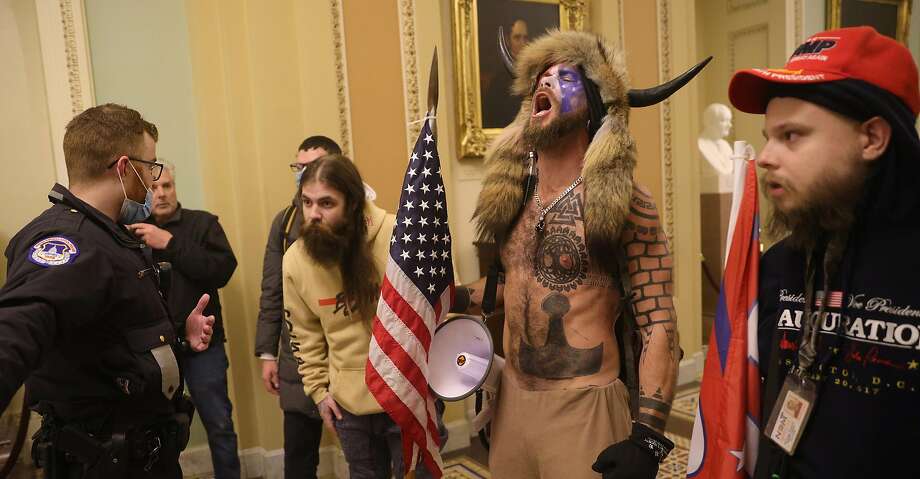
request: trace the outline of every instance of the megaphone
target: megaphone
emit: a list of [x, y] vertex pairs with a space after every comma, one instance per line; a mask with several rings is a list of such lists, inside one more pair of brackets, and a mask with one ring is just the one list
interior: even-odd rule
[[494, 393], [498, 390], [504, 359], [495, 354], [491, 334], [481, 319], [475, 316], [459, 315], [444, 322], [437, 327], [429, 349], [429, 386], [434, 395], [446, 401], [460, 401], [480, 389]]

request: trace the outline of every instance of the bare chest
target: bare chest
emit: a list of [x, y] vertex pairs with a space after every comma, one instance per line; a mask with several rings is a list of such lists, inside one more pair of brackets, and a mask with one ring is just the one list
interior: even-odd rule
[[[604, 370], [613, 351], [613, 323], [618, 314], [619, 294], [612, 277], [590, 259], [585, 237], [584, 192], [579, 188], [561, 200], [544, 216], [533, 200], [528, 203], [502, 250], [502, 258], [505, 269], [504, 299], [506, 324], [505, 348], [515, 369], [524, 377], [553, 381], [592, 377]], [[543, 215], [543, 229], [537, 227]]]

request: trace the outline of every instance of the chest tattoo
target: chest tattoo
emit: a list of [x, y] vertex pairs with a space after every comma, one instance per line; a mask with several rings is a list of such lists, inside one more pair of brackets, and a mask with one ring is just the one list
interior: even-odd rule
[[586, 279], [588, 262], [585, 241], [570, 228], [558, 227], [549, 227], [538, 246], [534, 261], [534, 268], [537, 281], [544, 287], [554, 291], [568, 292], [577, 288]]
[[[519, 343], [518, 358], [521, 371], [532, 376], [547, 379], [567, 379], [595, 374], [601, 370], [603, 356], [603, 343], [587, 349], [573, 347], [567, 342], [563, 319], [570, 309], [569, 299], [564, 295], [554, 292], [546, 296], [542, 303], [542, 309], [549, 318], [545, 343], [541, 346], [535, 346], [521, 339]], [[525, 331], [530, 331], [529, 319], [525, 313]]]
[[542, 286], [553, 291], [567, 292], [575, 289], [585, 281], [588, 269], [588, 258], [585, 240], [577, 231], [579, 225], [583, 223], [583, 194], [577, 193], [559, 202], [547, 216], [547, 228], [544, 234], [538, 237], [538, 245], [533, 259], [535, 277]]

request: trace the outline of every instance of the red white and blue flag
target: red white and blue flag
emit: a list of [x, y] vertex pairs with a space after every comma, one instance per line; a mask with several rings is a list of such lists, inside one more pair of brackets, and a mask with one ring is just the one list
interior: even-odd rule
[[696, 420], [694, 426], [686, 476], [707, 479], [739, 479], [752, 477], [756, 460], [760, 430], [760, 381], [757, 351], [759, 243], [758, 185], [753, 160], [747, 160], [740, 164], [733, 197], [725, 268], [703, 374]]
[[390, 246], [390, 252], [373, 327], [366, 371], [366, 384], [378, 402], [400, 428], [402, 434], [404, 463], [408, 474], [420, 460], [436, 479], [441, 477], [443, 467], [439, 452], [440, 440], [433, 397], [428, 388], [428, 353], [436, 325], [444, 319], [454, 300], [454, 280], [445, 194], [436, 141], [428, 119], [424, 124], [409, 160]]

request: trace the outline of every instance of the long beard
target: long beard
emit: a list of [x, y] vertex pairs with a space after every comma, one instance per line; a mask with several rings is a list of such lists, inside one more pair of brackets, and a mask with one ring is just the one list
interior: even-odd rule
[[305, 249], [312, 259], [323, 266], [329, 267], [341, 265], [344, 255], [343, 245], [348, 243], [352, 232], [346, 220], [331, 228], [321, 223], [304, 223], [301, 233]]
[[[559, 115], [544, 127], [534, 122], [532, 116], [529, 120], [522, 133], [522, 137], [525, 143], [535, 150], [540, 150], [551, 146], [563, 137], [579, 128], [586, 128], [588, 117], [588, 113], [586, 109], [582, 109], [576, 112], [572, 112]], [[554, 109], [558, 109], [559, 105], [552, 99]]]
[[[850, 174], [843, 178], [835, 178], [825, 177], [812, 186], [802, 205], [794, 210], [785, 212], [775, 208], [764, 225], [764, 231], [768, 237], [779, 239], [788, 236], [788, 242], [794, 249], [805, 249], [814, 248], [821, 237], [827, 236], [832, 238], [848, 231], [855, 221], [858, 208], [862, 201], [865, 174]], [[761, 188], [766, 190], [766, 177], [761, 177]]]

